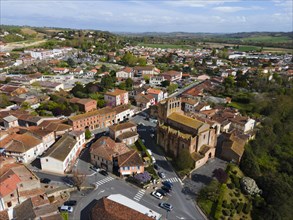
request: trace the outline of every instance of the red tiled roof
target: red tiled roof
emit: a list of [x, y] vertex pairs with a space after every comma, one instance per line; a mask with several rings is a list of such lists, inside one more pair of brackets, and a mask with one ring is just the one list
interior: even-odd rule
[[14, 192], [17, 188], [17, 184], [21, 182], [21, 179], [11, 170], [10, 170], [4, 174], [0, 178], [0, 196], [3, 197], [4, 197], [9, 194]]

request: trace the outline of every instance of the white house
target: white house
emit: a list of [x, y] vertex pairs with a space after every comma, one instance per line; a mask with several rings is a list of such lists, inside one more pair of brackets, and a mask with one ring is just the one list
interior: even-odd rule
[[131, 118], [134, 114], [134, 109], [132, 108], [128, 105], [120, 105], [122, 106], [117, 106], [112, 109], [114, 109], [116, 113], [115, 118], [115, 123], [119, 123], [126, 120]]
[[147, 95], [148, 94], [152, 95], [155, 99], [156, 102], [159, 102], [164, 99], [164, 95], [163, 91], [162, 91], [158, 89], [149, 88], [147, 91]]
[[150, 85], [160, 85], [161, 83], [162, 82], [166, 80], [164, 77], [165, 76], [151, 76], [149, 82]]
[[4, 150], [6, 156], [14, 158], [19, 162], [25, 163], [29, 163], [36, 159], [36, 157], [42, 153], [44, 148], [43, 143], [42, 141], [33, 135], [28, 133], [23, 133], [25, 134], [12, 134], [10, 135], [6, 138], [1, 141], [2, 142], [0, 146], [0, 147], [5, 149], [5, 152]]
[[253, 130], [255, 125], [255, 120], [247, 117], [239, 116], [241, 115], [236, 115], [235, 117], [230, 119], [232, 128], [242, 131], [244, 133], [246, 133]]
[[127, 78], [125, 79], [129, 78], [133, 78], [134, 76], [134, 72], [133, 68], [127, 67], [124, 68], [120, 70], [121, 71], [116, 72], [116, 77], [119, 78]]
[[71, 131], [60, 138], [45, 154], [41, 159], [41, 164], [42, 170], [57, 173], [63, 174], [71, 169], [75, 162], [75, 161], [79, 154], [85, 142], [85, 135], [84, 131]]

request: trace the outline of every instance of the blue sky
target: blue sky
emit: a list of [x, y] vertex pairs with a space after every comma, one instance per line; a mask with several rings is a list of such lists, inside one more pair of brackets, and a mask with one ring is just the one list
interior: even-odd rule
[[172, 32], [176, 31], [193, 32], [227, 33], [236, 32], [263, 31], [292, 31], [293, 27], [293, 9], [292, 0], [200, 0], [171, 0], [167, 1], [139, 0], [110, 0], [106, 1], [100, 0], [63, 0], [59, 1], [45, 0], [0, 0], [1, 8], [1, 24], [59, 27], [94, 29], [116, 32]]

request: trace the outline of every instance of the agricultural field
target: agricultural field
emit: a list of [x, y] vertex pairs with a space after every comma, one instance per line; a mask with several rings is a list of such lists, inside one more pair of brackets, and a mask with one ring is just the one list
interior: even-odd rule
[[165, 44], [147, 44], [141, 43], [137, 45], [141, 46], [154, 48], [169, 49], [194, 49], [194, 47], [187, 45], [181, 45]]

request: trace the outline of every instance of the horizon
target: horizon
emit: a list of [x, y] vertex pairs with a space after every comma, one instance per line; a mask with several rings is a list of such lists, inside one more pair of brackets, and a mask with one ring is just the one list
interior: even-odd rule
[[144, 33], [148, 32], [167, 33], [177, 32], [194, 33], [231, 33], [254, 32], [292, 32], [293, 3], [289, 0], [271, 0], [267, 1], [259, 0], [248, 1], [238, 0], [211, 0], [205, 1], [197, 0], [155, 1], [151, 0], [145, 1], [137, 1], [133, 0], [119, 1], [115, 0], [105, 1], [88, 1], [70, 0], [56, 1], [46, 0], [42, 1], [30, 0], [17, 1], [15, 0], [5, 0], [1, 2], [1, 24], [14, 25], [44, 27], [53, 27], [74, 29], [97, 30], [108, 31], [114, 33]]

